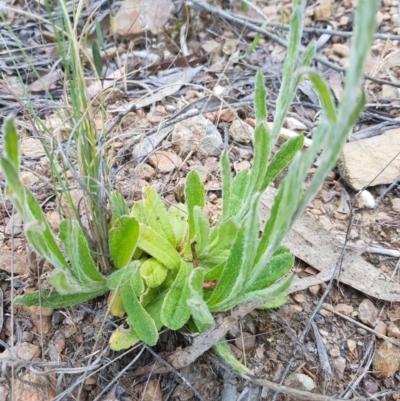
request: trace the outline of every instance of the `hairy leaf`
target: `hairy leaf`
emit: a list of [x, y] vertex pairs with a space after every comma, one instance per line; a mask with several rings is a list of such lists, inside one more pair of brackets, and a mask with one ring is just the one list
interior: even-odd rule
[[161, 319], [164, 325], [175, 330], [179, 329], [186, 323], [190, 316], [191, 311], [187, 301], [190, 296], [190, 290], [188, 284], [190, 274], [193, 267], [190, 263], [184, 262], [182, 260], [181, 266], [174, 282], [171, 288], [167, 294], [164, 300], [161, 311]]
[[116, 220], [114, 225], [109, 232], [109, 251], [114, 267], [121, 268], [125, 266], [130, 262], [138, 244], [139, 232], [139, 222], [133, 217], [123, 216]]
[[198, 174], [194, 169], [186, 176], [185, 187], [185, 197], [187, 205], [188, 211], [189, 233], [189, 241], [190, 243], [195, 235], [194, 214], [194, 208], [197, 206], [203, 208], [205, 204], [204, 186]]

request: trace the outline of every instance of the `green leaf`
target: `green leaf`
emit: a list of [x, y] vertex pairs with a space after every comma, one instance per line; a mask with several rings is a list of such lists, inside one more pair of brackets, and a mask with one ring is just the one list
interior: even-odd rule
[[223, 262], [210, 269], [206, 271], [205, 276], [205, 280], [216, 280], [220, 278], [225, 265], [226, 261]]
[[187, 301], [190, 308], [192, 317], [196, 325], [200, 332], [206, 330], [214, 321], [212, 314], [210, 312], [206, 302], [204, 300], [203, 294], [203, 290], [204, 270], [201, 268], [197, 268], [192, 270], [190, 275], [188, 284], [189, 286], [190, 296]]
[[20, 161], [19, 160], [19, 141], [17, 132], [15, 127], [14, 118], [8, 118], [4, 121], [3, 128], [3, 141], [4, 157], [8, 159], [18, 174], [19, 170]]
[[194, 220], [196, 236], [195, 235], [196, 241], [196, 247], [195, 245], [197, 256], [200, 257], [204, 253], [208, 251], [209, 238], [210, 234], [210, 227], [208, 218], [204, 214], [201, 208], [196, 206], [194, 209]]
[[176, 242], [175, 246], [178, 252], [184, 249], [187, 242], [189, 233], [188, 216], [187, 209], [184, 204], [180, 204], [176, 205], [171, 205], [168, 210], [169, 217], [171, 222], [172, 229], [174, 230]]
[[238, 295], [231, 292], [235, 285], [237, 278], [240, 274], [240, 271], [242, 267], [245, 256], [245, 224], [243, 224], [237, 235], [235, 240], [232, 246], [231, 251], [225, 265], [220, 279], [212, 294], [208, 300], [208, 304], [211, 311], [218, 311], [219, 304], [229, 297], [231, 295]]
[[70, 294], [66, 294], [62, 295], [57, 293], [53, 291], [36, 291], [25, 293], [24, 295], [18, 296], [14, 298], [14, 304], [21, 304], [27, 306], [40, 306], [51, 309], [62, 308], [82, 303], [103, 294], [107, 291], [107, 288], [97, 289], [99, 290], [88, 292], [81, 292]]
[[130, 348], [137, 342], [140, 340], [138, 336], [135, 332], [131, 326], [127, 331], [121, 328], [117, 328], [111, 335], [109, 342], [110, 348], [114, 351], [119, 351]]
[[264, 309], [272, 309], [277, 308], [281, 306], [286, 303], [288, 299], [288, 295], [284, 295], [273, 299], [273, 300], [267, 302], [257, 307], [257, 309], [263, 310]]
[[109, 252], [115, 268], [121, 268], [125, 266], [130, 262], [138, 244], [139, 232], [139, 222], [133, 217], [123, 216], [116, 220], [114, 225], [109, 232]]
[[140, 340], [149, 345], [155, 345], [158, 339], [158, 332], [154, 321], [149, 314], [148, 314], [139, 301], [133, 285], [132, 280], [129, 281], [120, 288], [123, 305], [127, 313], [127, 320]]
[[261, 190], [268, 166], [268, 157], [270, 150], [269, 146], [270, 140], [270, 134], [269, 130], [264, 122], [258, 124], [255, 129], [254, 134], [254, 154], [252, 170], [251, 172], [249, 185], [248, 185], [245, 199], [249, 200], [253, 194]]
[[140, 270], [140, 274], [143, 279], [148, 287], [153, 288], [159, 287], [163, 283], [168, 273], [168, 269], [156, 259], [152, 258], [147, 260], [141, 265]]
[[257, 122], [261, 122], [262, 120], [266, 120], [267, 116], [266, 97], [266, 89], [264, 81], [264, 77], [262, 71], [263, 70], [258, 70], [256, 74], [255, 81], [255, 88], [254, 103], [255, 115]]
[[112, 219], [114, 223], [119, 218], [123, 216], [125, 216], [129, 214], [129, 210], [128, 205], [121, 193], [114, 191], [111, 195], [110, 204], [111, 202]]
[[236, 359], [230, 348], [228, 343], [225, 338], [221, 338], [212, 348], [212, 352], [220, 357], [230, 366], [235, 370], [240, 373], [246, 374], [250, 373], [250, 370]]
[[221, 176], [223, 209], [222, 210], [222, 219], [226, 219], [229, 215], [229, 209], [231, 189], [231, 175], [228, 152], [225, 149], [222, 154], [220, 159], [221, 169]]
[[98, 45], [96, 41], [93, 41], [92, 44], [92, 48], [93, 62], [98, 76], [101, 77], [102, 75], [102, 61], [100, 51]]
[[140, 225], [139, 247], [144, 251], [156, 259], [165, 266], [169, 269], [175, 272], [179, 270], [181, 262], [180, 256], [176, 250], [164, 237], [160, 235], [156, 232], [150, 227], [141, 223]]
[[247, 168], [239, 172], [234, 178], [232, 182], [231, 189], [230, 199], [229, 204], [229, 216], [236, 216], [239, 211], [245, 203], [245, 196], [247, 192], [248, 184], [249, 186], [250, 177]]
[[[230, 277], [225, 283], [232, 283], [232, 271], [238, 270], [234, 277], [234, 283], [227, 292], [225, 297], [212, 306], [214, 311], [215, 311], [221, 308], [225, 310], [225, 305], [233, 301], [244, 292], [253, 273], [254, 261], [257, 251], [258, 244], [259, 220], [259, 206], [260, 194], [255, 194], [251, 199], [249, 211], [243, 224], [244, 230], [243, 238], [240, 247], [242, 253], [240, 261], [238, 258], [236, 263], [240, 264], [240, 266], [236, 266], [228, 272], [229, 257], [215, 291], [217, 291], [219, 284], [225, 280], [225, 276]], [[214, 302], [214, 292], [208, 303]], [[232, 247], [231, 256], [234, 249]]]
[[164, 300], [161, 311], [161, 319], [164, 325], [174, 330], [178, 330], [186, 323], [190, 316], [191, 310], [187, 302], [191, 294], [188, 284], [190, 274], [193, 268], [192, 264], [182, 261], [181, 266], [174, 282], [171, 288], [167, 294]]
[[237, 304], [244, 302], [257, 301], [261, 301], [263, 300], [268, 301], [279, 296], [288, 289], [294, 277], [294, 274], [289, 274], [288, 276], [268, 287], [264, 289], [244, 294], [241, 298], [237, 300]]
[[96, 18], [95, 22], [95, 26], [96, 34], [98, 40], [100, 44], [100, 47], [103, 51], [105, 48], [103, 37], [99, 20]]
[[292, 268], [294, 261], [294, 256], [289, 253], [281, 253], [273, 256], [266, 265], [264, 269], [260, 273], [252, 285], [247, 288], [246, 292], [250, 292], [263, 289], [268, 287], [286, 274]]
[[70, 270], [57, 268], [47, 274], [47, 281], [55, 288], [56, 292], [62, 295], [67, 295], [81, 292], [85, 292], [94, 291], [97, 289], [89, 288], [85, 291], [85, 287], [77, 281], [76, 277], [72, 273]]
[[126, 266], [122, 268], [115, 271], [108, 276], [107, 275], [106, 282], [108, 289], [118, 289], [122, 285], [128, 281], [132, 279], [132, 278], [137, 272], [140, 264], [139, 261], [132, 261]]
[[204, 186], [202, 182], [198, 173], [194, 169], [186, 176], [185, 189], [185, 197], [188, 210], [189, 234], [189, 242], [191, 242], [196, 233], [195, 234], [194, 215], [194, 208], [197, 206], [203, 208], [205, 204]]
[[268, 166], [266, 174], [264, 178], [263, 184], [260, 191], [264, 191], [267, 187], [276, 177], [288, 164], [293, 158], [296, 153], [301, 150], [303, 145], [304, 139], [303, 135], [299, 135], [289, 139], [281, 145], [279, 149], [275, 154]]
[[[241, 60], [251, 53], [256, 47], [260, 39], [262, 34], [259, 32], [257, 32], [253, 40], [245, 54], [239, 57], [238, 56], [238, 60]], [[268, 24], [268, 21], [270, 20], [266, 20], [262, 25], [260, 28], [261, 29], [265, 29]], [[243, 6], [243, 4], [247, 5], [243, 2], [242, 1], [242, 5], [241, 10]]]
[[170, 217], [168, 213], [164, 204], [158, 194], [155, 190], [149, 187], [144, 187], [143, 189], [144, 201], [143, 199], [144, 208], [146, 216], [146, 222], [148, 226], [149, 226], [160, 235], [167, 239], [171, 246], [176, 247], [176, 241], [175, 234], [171, 224]]
[[86, 237], [77, 220], [63, 220], [59, 226], [59, 238], [63, 243], [65, 252], [69, 259], [70, 265], [78, 282], [83, 286], [88, 288], [95, 287], [99, 285], [99, 284], [104, 285], [105, 280], [98, 270], [92, 258], [88, 243]]
[[130, 216], [136, 218], [139, 223], [147, 224], [146, 214], [145, 213], [144, 204], [143, 200], [136, 202], [133, 206], [131, 211]]
[[326, 83], [318, 73], [310, 68], [303, 68], [298, 71], [300, 75], [304, 74], [308, 75], [317, 93], [318, 93], [322, 108], [325, 116], [332, 124], [336, 123], [337, 119], [335, 107], [333, 98], [328, 86]]

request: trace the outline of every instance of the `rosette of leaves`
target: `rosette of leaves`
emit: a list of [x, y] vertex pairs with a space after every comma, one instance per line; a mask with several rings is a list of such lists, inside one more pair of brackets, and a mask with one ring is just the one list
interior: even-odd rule
[[[116, 350], [129, 347], [133, 341], [140, 340], [152, 345], [157, 342], [159, 329], [163, 326], [176, 330], [187, 324], [192, 331], [203, 331], [213, 323], [213, 313], [228, 310], [241, 303], [256, 302], [265, 307], [274, 307], [285, 301], [284, 292], [294, 278], [290, 270], [294, 259], [287, 248], [281, 246], [282, 239], [293, 223], [317, 192], [326, 175], [335, 165], [341, 149], [365, 102], [365, 96], [361, 89], [365, 59], [372, 42], [377, 2], [359, 1], [349, 65], [342, 99], [336, 109], [331, 93], [322, 78], [308, 67], [315, 51], [313, 43], [301, 52], [302, 9], [298, 0], [294, 0], [290, 25], [289, 46], [283, 69], [283, 80], [277, 101], [273, 128], [269, 129], [266, 123], [266, 92], [261, 71], [256, 74], [254, 100], [256, 123], [253, 142], [254, 152], [252, 171], [243, 170], [232, 179], [227, 152], [221, 155], [222, 214], [217, 224], [212, 227], [203, 211], [205, 203], [204, 187], [196, 171], [188, 173], [185, 186], [186, 204], [166, 207], [156, 192], [150, 188], [145, 188], [143, 200], [134, 204], [130, 211], [121, 194], [114, 193], [110, 200], [112, 215], [108, 236], [110, 263], [116, 270], [106, 278], [98, 270], [85, 235], [78, 221], [68, 220], [61, 222], [58, 242], [53, 235], [38, 203], [19, 180], [19, 163], [18, 138], [11, 120], [6, 121], [4, 127], [4, 154], [0, 161], [6, 181], [6, 192], [23, 219], [26, 237], [37, 253], [46, 258], [55, 268], [47, 278], [55, 291], [31, 292], [15, 298], [15, 303], [45, 306], [51, 308], [62, 307], [82, 302], [111, 290], [109, 301], [111, 312], [120, 316], [126, 313], [129, 328], [115, 331], [110, 341], [111, 347]], [[302, 152], [303, 139], [301, 135], [289, 140], [272, 156], [272, 151], [296, 90], [303, 75], [307, 75], [320, 97], [323, 119], [315, 131], [311, 147]], [[262, 225], [259, 219], [260, 196], [269, 184], [289, 163], [288, 172], [277, 193], [268, 220]], [[308, 170], [319, 154], [319, 166], [306, 189], [304, 185]], [[216, 345], [216, 351], [226, 359], [230, 359], [226, 344], [222, 341]]]

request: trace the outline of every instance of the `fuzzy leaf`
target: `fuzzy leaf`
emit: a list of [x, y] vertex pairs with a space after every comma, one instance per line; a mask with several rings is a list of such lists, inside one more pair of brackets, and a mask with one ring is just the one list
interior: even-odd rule
[[286, 303], [288, 300], [288, 295], [284, 295], [273, 299], [273, 300], [267, 302], [257, 307], [257, 309], [261, 310], [266, 309], [274, 309], [279, 307]]
[[185, 245], [188, 240], [189, 233], [188, 216], [187, 209], [184, 204], [179, 204], [177, 205], [171, 205], [168, 210], [168, 212], [173, 230], [174, 230], [176, 242], [175, 246], [178, 251], [179, 252], [184, 249]]
[[145, 310], [139, 301], [132, 283], [132, 279], [121, 287], [121, 296], [123, 304], [127, 314], [127, 320], [140, 340], [149, 345], [155, 345], [158, 339], [158, 332], [154, 321]]
[[109, 342], [110, 348], [114, 351], [119, 351], [130, 348], [137, 342], [141, 340], [140, 339], [131, 326], [127, 331], [121, 328], [117, 328], [111, 335]]
[[106, 284], [109, 289], [118, 289], [122, 285], [132, 278], [137, 272], [139, 267], [139, 261], [131, 261], [128, 265], [121, 269], [119, 269], [110, 274], [106, 279]]
[[133, 217], [123, 216], [116, 220], [114, 225], [109, 232], [109, 252], [115, 268], [121, 268], [127, 265], [131, 260], [137, 246], [139, 235], [139, 222]]
[[209, 310], [207, 304], [204, 300], [203, 293], [203, 288], [202, 286], [204, 278], [204, 270], [201, 268], [197, 268], [192, 270], [189, 279], [189, 286], [190, 296], [187, 301], [190, 308], [192, 317], [199, 331], [202, 332], [214, 322], [212, 315]]
[[14, 168], [18, 175], [20, 162], [19, 159], [19, 140], [17, 132], [15, 127], [14, 118], [8, 118], [4, 121], [3, 128], [3, 141], [4, 157], [8, 159]]
[[225, 338], [221, 338], [212, 348], [212, 352], [220, 357], [231, 367], [238, 372], [245, 374], [251, 373], [248, 368], [238, 361], [234, 354], [233, 354], [229, 345]]
[[203, 210], [198, 207], [194, 207], [194, 220], [196, 236], [196, 247], [195, 245], [197, 256], [200, 257], [205, 251], [206, 253], [208, 249], [210, 230], [209, 221], [207, 217], [204, 215]]
[[161, 311], [161, 319], [164, 325], [174, 330], [178, 330], [186, 323], [190, 316], [191, 310], [187, 302], [187, 301], [190, 296], [190, 292], [188, 282], [191, 271], [193, 267], [190, 263], [184, 262], [182, 260], [181, 266], [174, 282], [171, 288], [167, 294], [164, 300]]
[[114, 191], [111, 195], [110, 204], [111, 202], [112, 219], [114, 223], [119, 217], [126, 216], [129, 214], [129, 210], [128, 205], [125, 200], [123, 196], [118, 192]]
[[93, 62], [98, 76], [101, 77], [102, 75], [102, 61], [99, 48], [97, 42], [93, 41], [92, 44], [92, 48]]
[[296, 153], [301, 149], [303, 145], [304, 139], [303, 135], [299, 135], [289, 139], [284, 143], [280, 147], [270, 162], [268, 166], [266, 174], [264, 178], [263, 184], [260, 191], [264, 191], [267, 187], [275, 178], [288, 164], [293, 158]]
[[156, 232], [150, 227], [141, 223], [140, 226], [139, 247], [144, 251], [156, 259], [165, 266], [175, 272], [179, 270], [181, 261], [180, 257], [176, 250], [164, 237], [160, 235]]
[[98, 270], [92, 258], [87, 240], [77, 220], [63, 220], [59, 226], [59, 238], [63, 243], [65, 252], [68, 256], [71, 268], [77, 280], [82, 286], [90, 288], [98, 286], [99, 284], [104, 285], [105, 280]]
[[225, 150], [222, 154], [220, 159], [221, 171], [222, 196], [223, 204], [222, 215], [221, 219], [226, 219], [229, 214], [229, 209], [231, 189], [231, 174], [229, 161], [228, 152]]
[[197, 206], [202, 209], [204, 207], [205, 203], [204, 186], [198, 174], [194, 169], [186, 176], [185, 189], [185, 197], [188, 209], [189, 235], [189, 242], [191, 242], [196, 233], [195, 231], [194, 218], [194, 208]]
[[14, 304], [21, 304], [27, 306], [40, 306], [52, 309], [68, 307], [69, 306], [79, 304], [101, 295], [108, 290], [104, 288], [95, 291], [87, 292], [81, 292], [70, 294], [66, 294], [62, 295], [56, 292], [52, 291], [44, 291], [42, 292], [36, 291], [25, 293], [24, 295], [18, 296], [14, 298]]
[[157, 192], [152, 188], [148, 187], [144, 187], [143, 192], [144, 198], [143, 203], [146, 216], [146, 221], [147, 225], [151, 227], [157, 233], [167, 239], [171, 246], [176, 247], [176, 241], [174, 231], [171, 224], [170, 217], [163, 202]]
[[289, 253], [283, 253], [272, 257], [269, 261], [265, 267], [260, 273], [252, 285], [247, 288], [246, 292], [250, 292], [264, 289], [271, 285], [286, 274], [292, 267], [294, 262], [294, 256]]
[[168, 269], [158, 261], [154, 258], [150, 258], [143, 263], [140, 268], [140, 274], [143, 279], [148, 287], [153, 288], [159, 287], [165, 279], [168, 273]]
[[267, 115], [266, 98], [266, 89], [264, 81], [264, 77], [262, 71], [258, 70], [256, 74], [255, 81], [255, 89], [254, 102], [255, 116], [257, 121], [266, 120]]
[[250, 177], [247, 169], [243, 169], [237, 174], [232, 181], [231, 187], [231, 191], [229, 205], [229, 213], [228, 211], [229, 216], [236, 216], [239, 211], [245, 203], [245, 196], [247, 192], [248, 184], [249, 186]]

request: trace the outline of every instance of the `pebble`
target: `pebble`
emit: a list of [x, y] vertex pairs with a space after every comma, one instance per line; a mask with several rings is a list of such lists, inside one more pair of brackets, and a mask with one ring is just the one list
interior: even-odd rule
[[350, 305], [345, 304], [341, 303], [339, 304], [337, 304], [334, 308], [335, 311], [341, 313], [345, 315], [350, 315], [353, 311], [353, 307]]
[[387, 336], [395, 338], [400, 339], [400, 330], [394, 323], [390, 323], [388, 327], [387, 328]]
[[168, 173], [172, 171], [176, 168], [181, 167], [182, 163], [182, 159], [173, 152], [165, 151], [159, 151], [156, 153], [151, 155], [148, 160], [150, 164], [162, 173]]
[[295, 373], [287, 377], [285, 381], [285, 385], [292, 388], [299, 390], [308, 391], [312, 391], [316, 386], [315, 382], [307, 375], [303, 374]]
[[378, 392], [379, 388], [375, 381], [368, 379], [364, 379], [362, 383], [362, 386], [364, 390], [369, 394], [367, 395], [372, 395]]
[[388, 341], [385, 340], [377, 347], [374, 355], [373, 364], [373, 369], [376, 373], [381, 375], [385, 377], [392, 377], [396, 373], [399, 368], [400, 362], [400, 349], [396, 346]]
[[179, 154], [186, 155], [192, 152], [202, 151], [201, 153], [211, 156], [218, 156], [221, 154], [223, 146], [223, 142], [220, 134], [214, 125], [208, 120], [202, 116], [197, 116], [177, 123], [175, 126], [171, 136], [171, 141]]
[[343, 357], [338, 357], [333, 360], [332, 363], [335, 369], [337, 377], [341, 380], [343, 377], [346, 366], [346, 359]]
[[359, 306], [359, 317], [362, 322], [367, 325], [374, 328], [377, 322], [378, 318], [378, 311], [374, 305], [369, 299], [364, 299]]
[[316, 285], [310, 286], [308, 289], [308, 290], [312, 295], [316, 295], [318, 294], [320, 290], [320, 286], [318, 284]]
[[155, 169], [149, 165], [145, 163], [144, 163], [138, 166], [138, 177], [142, 179], [147, 180], [151, 179], [155, 174]]
[[32, 159], [38, 159], [46, 154], [43, 146], [40, 140], [39, 139], [31, 138], [26, 138], [21, 141], [20, 146], [20, 152], [22, 156], [24, 156], [28, 157]]
[[235, 341], [235, 345], [238, 349], [244, 351], [242, 350], [248, 351], [254, 348], [255, 342], [255, 336], [250, 334], [251, 333], [243, 332], [242, 331], [242, 335], [238, 336]]
[[24, 342], [23, 341], [18, 348], [16, 353], [19, 358], [26, 360], [31, 360], [36, 357], [39, 356], [40, 352], [40, 348], [36, 345], [30, 343]]
[[239, 143], [249, 144], [251, 141], [254, 135], [254, 129], [248, 124], [241, 120], [236, 119], [232, 123], [229, 129], [229, 133], [233, 140]]
[[379, 321], [374, 328], [376, 332], [380, 334], [385, 335], [387, 334], [387, 326], [384, 322], [380, 321]]

